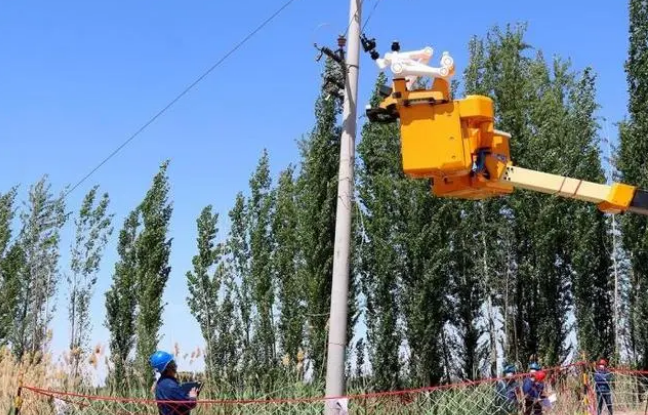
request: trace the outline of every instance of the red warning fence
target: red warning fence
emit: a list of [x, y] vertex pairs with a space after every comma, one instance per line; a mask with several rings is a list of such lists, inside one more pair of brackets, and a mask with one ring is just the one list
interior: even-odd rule
[[102, 414], [131, 415], [138, 414], [191, 415], [306, 414], [322, 414], [326, 404], [339, 408], [339, 414], [395, 414], [465, 415], [534, 414], [555, 414], [566, 415], [597, 414], [598, 407], [612, 409], [615, 415], [648, 415], [648, 372], [612, 369], [608, 393], [603, 384], [597, 387], [591, 367], [578, 364], [546, 370], [543, 395], [534, 400], [524, 396], [522, 385], [531, 381], [528, 374], [518, 375], [508, 386], [503, 379], [489, 379], [402, 391], [356, 395], [329, 399], [314, 397], [290, 399], [211, 400], [203, 399], [187, 402], [162, 402], [151, 399], [130, 399], [50, 390], [26, 385], [22, 387], [22, 404], [19, 413], [24, 415], [47, 414]]

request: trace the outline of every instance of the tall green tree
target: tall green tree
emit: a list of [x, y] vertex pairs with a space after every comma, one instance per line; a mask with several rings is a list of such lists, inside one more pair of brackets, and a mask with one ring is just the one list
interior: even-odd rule
[[10, 339], [11, 331], [14, 325], [21, 285], [21, 280], [24, 270], [25, 261], [24, 252], [18, 243], [12, 243], [12, 222], [15, 216], [15, 210], [14, 208], [17, 189], [13, 188], [8, 192], [0, 195], [0, 344], [6, 344]]
[[[506, 360], [511, 360], [511, 350], [508, 340], [510, 313], [512, 263], [511, 214], [505, 199], [494, 198], [477, 201], [468, 201], [457, 205], [459, 217], [457, 231], [452, 238], [458, 248], [454, 287], [461, 311], [458, 317], [462, 347], [462, 370], [465, 377], [472, 378], [482, 373], [492, 377], [497, 375], [497, 362], [500, 357], [500, 345]], [[507, 91], [498, 83], [507, 84], [506, 79], [491, 71], [503, 69], [493, 67], [501, 62], [492, 59], [494, 54], [501, 54], [498, 41], [504, 44], [511, 31], [498, 40], [502, 34], [497, 29], [488, 33], [484, 39], [473, 37], [469, 43], [469, 59], [463, 78], [463, 93], [467, 95], [473, 94], [490, 96], [498, 106], [497, 94]], [[504, 73], [519, 75], [511, 61], [507, 61], [505, 56], [501, 56], [508, 70]], [[520, 53], [519, 46], [509, 41], [508, 50], [513, 53]]]
[[[474, 257], [490, 260], [476, 262], [476, 274], [481, 281], [490, 281], [485, 287], [486, 303], [497, 307], [493, 315], [501, 314], [504, 321], [504, 349], [506, 359], [526, 365], [531, 355], [538, 354], [544, 363], [550, 365], [561, 363], [571, 349], [566, 340], [572, 328], [566, 320], [572, 311], [583, 318], [577, 321], [580, 346], [599, 354], [610, 340], [609, 297], [609, 256], [604, 252], [610, 249], [606, 219], [591, 205], [526, 191], [517, 191], [506, 199], [479, 203], [482, 212], [467, 210], [478, 237], [500, 248], [488, 250], [489, 244], [473, 244], [477, 247]], [[507, 27], [505, 31], [495, 28], [488, 33], [485, 40], [473, 40], [471, 47], [471, 61], [466, 72], [468, 92], [488, 95], [494, 100], [497, 117], [496, 128], [512, 133], [511, 152], [514, 163], [528, 168], [596, 181], [603, 180], [597, 145], [597, 126], [595, 120], [594, 77], [589, 69], [580, 75], [572, 70], [568, 62], [557, 59], [548, 64], [540, 51], [533, 58], [526, 53], [529, 47], [524, 38], [525, 26], [515, 28]], [[496, 338], [489, 327], [489, 342]]]
[[[628, 119], [620, 125], [619, 136], [620, 141], [618, 167], [622, 180], [643, 189], [648, 188], [648, 172], [645, 167], [648, 163], [648, 112], [644, 106], [648, 97], [648, 4], [639, 0], [629, 0], [629, 47], [628, 56], [625, 66], [629, 92]], [[630, 311], [631, 315], [630, 334], [633, 352], [636, 357], [638, 367], [644, 370], [648, 369], [648, 330], [644, 322], [648, 317], [648, 297], [644, 294], [648, 285], [648, 219], [639, 215], [624, 215], [621, 222], [623, 231], [623, 243], [629, 255], [632, 270], [631, 275]]]
[[25, 266], [26, 262], [25, 253], [21, 245], [15, 242], [9, 249], [4, 257], [0, 261], [0, 278], [1, 283], [0, 290], [0, 345], [5, 345], [12, 340], [12, 333], [15, 328], [15, 317], [20, 311], [19, 307], [21, 298], [22, 279], [26, 271]]
[[206, 345], [205, 359], [207, 375], [212, 383], [219, 384], [219, 388], [235, 388], [238, 375], [240, 323], [236, 310], [235, 295], [236, 287], [230, 267], [227, 262], [227, 244], [217, 242], [219, 214], [212, 211], [213, 207], [209, 205], [203, 209], [197, 221], [198, 233], [197, 241], [198, 251], [192, 261], [194, 270], [187, 272], [187, 282], [189, 290], [188, 304], [201, 329]]
[[248, 221], [246, 201], [244, 196], [240, 191], [236, 196], [235, 203], [229, 214], [231, 226], [227, 241], [228, 267], [236, 284], [233, 293], [237, 310], [235, 314], [239, 316], [241, 325], [240, 336], [242, 371], [245, 376], [249, 375], [253, 368], [252, 337], [253, 301], [251, 289], [249, 258], [250, 260], [250, 244], [247, 231], [248, 227]]
[[[569, 330], [567, 319], [573, 300], [569, 265], [571, 253], [570, 246], [572, 236], [569, 228], [566, 224], [575, 219], [573, 213], [573, 201], [557, 197], [552, 198], [542, 194], [529, 194], [524, 204], [518, 205], [518, 212], [525, 211], [531, 226], [531, 245], [533, 249], [528, 257], [523, 258], [529, 265], [528, 271], [537, 288], [535, 295], [537, 307], [534, 311], [537, 318], [538, 339], [537, 350], [546, 365], [560, 365], [569, 352], [569, 348], [565, 343]], [[569, 144], [565, 116], [566, 105], [563, 91], [568, 90], [572, 87], [573, 74], [569, 72], [567, 64], [555, 58], [552, 69], [547, 65], [540, 51], [530, 65], [530, 81], [539, 98], [530, 110], [530, 121], [526, 124], [530, 132], [527, 153], [533, 156], [525, 167], [552, 173], [567, 174], [574, 169], [563, 154], [575, 150], [575, 146], [564, 147]]]
[[[358, 173], [359, 183], [358, 187], [359, 201], [363, 207], [361, 227], [357, 228], [361, 234], [359, 258], [359, 266], [360, 284], [366, 300], [365, 316], [367, 325], [369, 357], [373, 370], [374, 387], [378, 390], [398, 389], [401, 385], [401, 363], [399, 355], [403, 337], [399, 322], [401, 316], [400, 303], [402, 296], [401, 269], [401, 256], [397, 240], [398, 235], [399, 209], [402, 201], [393, 189], [404, 180], [399, 155], [398, 126], [367, 123], [362, 128], [362, 139], [358, 147], [358, 154], [362, 161]], [[380, 102], [379, 90], [388, 80], [382, 72], [378, 77], [371, 101], [372, 107]]]
[[159, 330], [162, 325], [163, 301], [163, 295], [170, 273], [169, 257], [171, 249], [171, 241], [168, 237], [169, 225], [173, 209], [169, 199], [169, 185], [167, 173], [168, 161], [164, 161], [154, 178], [151, 186], [139, 208], [141, 212], [143, 229], [136, 239], [137, 263], [138, 306], [137, 325], [137, 360], [139, 373], [145, 385], [150, 385], [153, 380], [153, 375], [148, 362], [149, 356], [156, 350], [159, 340]]
[[[397, 388], [406, 383], [411, 385], [434, 384], [452, 375], [453, 346], [445, 331], [450, 323], [450, 302], [453, 271], [450, 237], [455, 210], [450, 202], [431, 196], [429, 181], [406, 178], [402, 171], [399, 133], [396, 125], [365, 125], [358, 151], [363, 161], [359, 173], [359, 194], [363, 209], [360, 229], [364, 235], [359, 252], [359, 265], [360, 281], [366, 300], [365, 311], [368, 331], [369, 357], [373, 367], [375, 387], [379, 389]], [[409, 373], [400, 369], [400, 347], [405, 341], [408, 347]], [[382, 74], [377, 81], [377, 90], [386, 81]], [[375, 105], [379, 99], [376, 90], [372, 99]]]
[[[609, 220], [592, 204], [572, 202], [571, 209], [575, 216], [571, 260], [574, 279], [573, 285], [579, 349], [591, 358], [596, 359], [601, 357], [612, 358], [615, 351], [614, 291], [613, 266], [611, 254], [614, 250]], [[595, 100], [595, 77], [590, 69], [586, 69], [575, 82], [569, 94], [569, 110], [566, 120], [566, 128], [573, 150], [563, 152], [570, 166], [569, 174], [583, 179], [601, 183], [606, 180], [602, 168], [597, 140], [598, 128], [595, 118], [595, 112], [598, 107]]]
[[255, 332], [255, 360], [259, 374], [267, 374], [270, 369], [276, 361], [276, 346], [274, 314], [275, 290], [275, 283], [273, 279], [272, 258], [272, 250], [273, 246], [271, 230], [271, 224], [274, 201], [274, 194], [270, 174], [268, 152], [264, 150], [256, 169], [250, 180], [250, 196], [248, 200], [248, 227], [250, 246], [250, 277], [252, 284], [252, 294], [256, 311]]
[[198, 253], [192, 258], [193, 270], [186, 273], [189, 292], [188, 304], [201, 329], [206, 345], [205, 361], [207, 374], [213, 379], [217, 377], [218, 364], [217, 360], [219, 334], [217, 329], [220, 316], [219, 303], [219, 292], [223, 282], [221, 273], [214, 269], [221, 261], [224, 251], [224, 246], [215, 242], [218, 232], [218, 213], [212, 213], [213, 207], [209, 205], [203, 209], [197, 221], [198, 235], [197, 239]]
[[17, 193], [17, 188], [15, 187], [5, 194], [0, 194], [0, 258], [4, 257], [8, 248], [9, 248], [12, 238], [12, 222], [15, 216], [15, 209], [14, 211], [15, 200]]
[[60, 255], [59, 249], [60, 231], [67, 219], [63, 194], [56, 196], [51, 193], [51, 186], [46, 176], [30, 187], [28, 200], [25, 204], [25, 209], [21, 214], [22, 229], [18, 240], [25, 257], [25, 272], [21, 282], [17, 318], [14, 326], [15, 332], [13, 343], [15, 353], [20, 357], [29, 352], [37, 362], [44, 351], [43, 348], [47, 340], [47, 328], [55, 309], [54, 298], [59, 280], [59, 272], [58, 263]]
[[410, 179], [404, 183], [399, 192], [399, 198], [404, 201], [398, 212], [402, 220], [399, 224], [398, 243], [402, 250], [402, 260], [400, 264], [403, 275], [403, 294], [401, 306], [404, 315], [406, 339], [409, 347], [410, 381], [416, 384], [436, 384], [443, 379], [448, 380], [453, 370], [452, 341], [447, 335], [451, 314], [451, 294], [454, 264], [452, 248], [450, 241], [453, 223], [456, 210], [449, 201], [434, 197], [430, 192], [430, 187], [427, 181]]
[[[527, 309], [535, 306], [535, 302], [530, 300], [535, 296], [530, 277], [523, 271], [525, 264], [521, 267], [515, 266], [517, 258], [532, 250], [528, 234], [520, 226], [525, 226], [524, 218], [518, 226], [514, 197], [522, 197], [517, 194], [502, 200], [489, 200], [464, 204], [460, 239], [469, 251], [463, 253], [471, 263], [456, 275], [467, 272], [472, 276], [467, 279], [469, 285], [458, 283], [464, 293], [469, 294], [476, 277], [482, 285], [473, 289], [482, 292], [479, 296], [485, 301], [490, 310], [485, 317], [487, 327], [490, 369], [491, 375], [494, 368], [493, 349], [497, 334], [493, 332], [495, 320], [500, 308], [504, 335], [502, 340], [505, 360], [524, 363], [537, 346], [535, 312]], [[526, 121], [532, 101], [527, 98], [532, 95], [529, 83], [530, 59], [524, 54], [529, 47], [524, 40], [525, 26], [508, 27], [503, 31], [498, 26], [489, 31], [484, 38], [473, 38], [469, 44], [470, 58], [464, 77], [466, 94], [481, 94], [493, 98], [497, 122], [496, 127], [512, 134], [513, 138], [510, 143], [511, 153], [516, 164], [524, 165], [527, 137]], [[466, 320], [475, 318], [474, 306], [467, 310], [464, 326], [471, 329], [467, 331], [474, 349], [478, 326]], [[464, 348], [464, 354], [470, 356], [471, 347]]]
[[104, 249], [113, 230], [111, 224], [114, 215], [108, 213], [109, 195], [105, 192], [97, 202], [98, 186], [94, 186], [85, 197], [78, 215], [75, 221], [75, 241], [71, 248], [71, 272], [67, 277], [69, 293], [68, 314], [70, 325], [70, 340], [69, 345], [71, 373], [72, 379], [77, 379], [79, 375], [80, 364], [87, 355], [87, 350], [91, 326], [89, 308]]
[[237, 288], [235, 280], [230, 268], [226, 262], [220, 262], [217, 266], [216, 270], [217, 278], [223, 281], [222, 298], [219, 307], [219, 317], [217, 325], [217, 330], [219, 335], [218, 340], [217, 347], [214, 358], [215, 363], [218, 367], [218, 373], [223, 389], [230, 388], [234, 390], [242, 385], [242, 379], [239, 375], [242, 360], [241, 341], [242, 326], [240, 316], [237, 312], [237, 304], [236, 300]]
[[300, 248], [298, 242], [297, 225], [298, 221], [297, 212], [296, 189], [294, 177], [294, 167], [290, 166], [281, 172], [278, 183], [276, 198], [276, 205], [272, 222], [272, 231], [274, 243], [273, 256], [273, 267], [278, 285], [278, 299], [280, 306], [280, 313], [278, 331], [282, 354], [287, 355], [293, 362], [297, 360], [298, 352], [303, 349], [304, 343], [305, 317], [306, 310], [303, 305], [305, 294], [298, 272], [298, 264]]
[[[299, 278], [303, 282], [306, 293], [308, 350], [308, 357], [316, 377], [322, 376], [325, 365], [327, 332], [330, 301], [335, 233], [335, 220], [337, 201], [337, 187], [341, 130], [337, 118], [341, 111], [342, 100], [338, 95], [329, 93], [326, 89], [326, 80], [315, 105], [316, 126], [308, 137], [300, 142], [301, 162], [300, 174], [297, 181], [298, 201], [298, 224], [302, 261]], [[327, 60], [323, 77], [344, 80], [339, 67], [332, 60]]]
[[137, 252], [135, 244], [140, 223], [139, 216], [139, 210], [135, 209], [127, 217], [120, 232], [117, 250], [119, 255], [119, 259], [115, 266], [112, 285], [106, 293], [106, 316], [105, 325], [110, 333], [110, 357], [112, 365], [111, 376], [113, 389], [119, 394], [123, 395], [127, 392], [130, 380], [129, 376], [132, 365], [131, 353], [135, 344], [136, 316], [138, 282], [137, 277]]
[[[628, 253], [624, 247], [619, 216], [610, 214], [608, 218], [609, 226], [609, 236], [612, 246], [609, 256], [612, 265], [610, 272], [614, 286], [613, 290], [613, 312], [615, 345], [614, 350], [614, 355], [611, 359], [617, 364], [621, 363], [636, 362], [630, 334], [632, 322], [630, 310], [630, 302], [633, 289], [631, 285], [631, 266]], [[606, 155], [609, 162], [608, 166], [607, 175], [609, 181], [623, 181], [617, 168], [618, 160], [618, 148], [613, 146], [608, 136], [601, 140], [606, 144]]]
[[486, 331], [482, 321], [485, 317], [482, 312], [482, 307], [487, 300], [486, 294], [492, 286], [492, 281], [487, 281], [491, 277], [488, 267], [490, 263], [487, 250], [482, 246], [480, 238], [485, 236], [487, 230], [484, 223], [477, 220], [479, 211], [485, 207], [481, 201], [471, 206], [466, 203], [458, 203], [454, 208], [459, 210], [454, 218], [453, 227], [455, 231], [451, 236], [452, 254], [453, 258], [451, 274], [451, 289], [455, 312], [449, 316], [451, 323], [458, 328], [459, 346], [458, 359], [460, 363], [458, 368], [462, 378], [473, 380], [479, 377], [482, 363], [486, 358], [486, 350], [480, 342]]

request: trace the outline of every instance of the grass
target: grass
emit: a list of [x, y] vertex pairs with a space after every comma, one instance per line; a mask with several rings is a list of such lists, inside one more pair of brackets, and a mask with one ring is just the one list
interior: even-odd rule
[[[64, 356], [55, 360], [49, 353], [42, 356], [27, 356], [21, 361], [16, 361], [8, 348], [0, 349], [0, 411], [4, 414], [11, 413], [21, 374], [25, 385], [51, 390], [77, 392], [95, 397], [95, 400], [73, 397], [65, 398], [75, 414], [152, 414], [158, 414], [155, 404], [111, 400], [109, 387], [88, 387], [88, 380], [95, 376], [99, 360], [105, 357], [103, 347], [97, 346], [86, 360], [82, 379], [73, 383], [68, 375], [69, 360]], [[202, 404], [191, 413], [195, 415], [302, 414], [321, 414], [324, 408], [324, 401], [316, 399], [324, 395], [324, 382], [304, 382], [301, 362], [283, 364], [278, 370], [276, 380], [265, 393], [252, 385], [261, 383], [260, 379], [250, 379], [246, 382], [238, 381], [242, 386], [238, 388], [229, 384], [202, 379], [207, 384], [200, 399], [225, 400], [229, 403]], [[349, 403], [350, 414], [427, 414], [434, 415], [475, 414], [503, 414], [496, 399], [492, 381], [477, 384], [447, 387], [439, 390], [396, 394], [388, 396], [365, 396], [352, 399]], [[646, 403], [637, 375], [618, 375], [614, 397], [615, 413], [643, 413]], [[578, 396], [578, 379], [575, 374], [568, 376], [566, 381], [556, 385], [554, 390], [558, 395], [558, 402], [550, 414], [575, 415], [585, 413]], [[24, 389], [22, 414], [54, 414], [53, 403], [47, 396]], [[128, 393], [129, 398], [152, 399], [153, 395], [150, 387], [133, 387]], [[348, 390], [350, 395], [364, 395], [367, 387], [357, 380], [351, 380]], [[182, 356], [176, 348], [176, 355], [192, 360], [201, 356], [199, 350]], [[186, 379], [196, 376], [189, 371], [181, 375]], [[301, 398], [313, 398], [306, 402], [294, 402]], [[252, 404], [232, 401], [257, 400]], [[35, 365], [29, 361], [39, 361]]]

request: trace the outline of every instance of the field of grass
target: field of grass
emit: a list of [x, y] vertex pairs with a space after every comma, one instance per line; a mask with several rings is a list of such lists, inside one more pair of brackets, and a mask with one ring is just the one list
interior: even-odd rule
[[[67, 414], [126, 414], [158, 414], [150, 387], [133, 387], [126, 394], [127, 398], [114, 398], [109, 387], [88, 387], [88, 380], [92, 378], [100, 359], [105, 359], [103, 347], [98, 346], [85, 361], [85, 379], [74, 381], [68, 375], [67, 367], [69, 360], [66, 356], [56, 359], [47, 354], [43, 356], [27, 356], [18, 363], [7, 348], [0, 349], [0, 414], [12, 414], [20, 376], [27, 387], [22, 390], [23, 402], [21, 415], [56, 414], [55, 405], [67, 406]], [[237, 415], [260, 414], [321, 414], [325, 404], [321, 398], [324, 394], [324, 383], [304, 382], [299, 362], [285, 364], [275, 378], [280, 379], [270, 386], [271, 393], [262, 393], [254, 386], [254, 380], [238, 388], [229, 384], [208, 381], [199, 399], [208, 401], [200, 404], [192, 413], [196, 415], [227, 414]], [[448, 385], [432, 390], [422, 390], [381, 395], [371, 395], [358, 380], [352, 380], [347, 391], [351, 396], [347, 403], [351, 414], [429, 414], [436, 415], [475, 414], [505, 414], [496, 395], [493, 381], [455, 385]], [[615, 383], [614, 401], [615, 413], [622, 414], [643, 413], [646, 401], [639, 385], [639, 375], [619, 374]], [[579, 392], [578, 376], [574, 373], [551, 387], [559, 399], [547, 414], [576, 415], [587, 413]], [[55, 394], [58, 402], [54, 402], [46, 390], [70, 393], [74, 395]], [[195, 351], [188, 359], [198, 358], [200, 351]], [[184, 373], [182, 377], [190, 377], [191, 373]], [[30, 364], [34, 359], [38, 364]]]

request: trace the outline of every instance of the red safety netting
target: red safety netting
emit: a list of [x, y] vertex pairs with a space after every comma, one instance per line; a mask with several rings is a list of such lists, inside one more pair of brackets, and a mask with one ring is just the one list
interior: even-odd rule
[[[609, 392], [596, 387], [592, 367], [580, 364], [545, 370], [547, 374], [543, 396], [535, 401], [524, 397], [521, 388], [507, 397], [503, 379], [489, 379], [403, 391], [368, 394], [358, 394], [340, 398], [311, 397], [295, 399], [260, 399], [256, 400], [204, 399], [189, 403], [171, 402], [157, 402], [152, 399], [134, 399], [86, 395], [78, 393], [56, 391], [25, 385], [22, 389], [23, 402], [20, 413], [25, 415], [40, 414], [117, 414], [121, 415], [162, 413], [171, 415], [206, 414], [322, 414], [326, 404], [340, 409], [339, 414], [420, 414], [443, 415], [467, 414], [473, 415], [540, 414], [556, 414], [567, 415], [596, 414], [600, 402], [604, 414], [609, 405], [615, 415], [633, 415], [646, 414], [648, 410], [648, 372], [613, 369]], [[529, 374], [516, 375], [515, 381], [520, 387]]]

